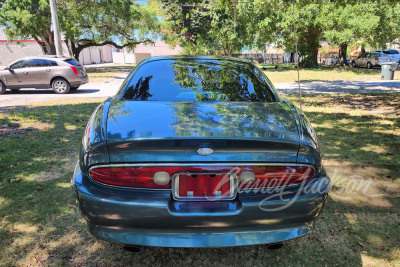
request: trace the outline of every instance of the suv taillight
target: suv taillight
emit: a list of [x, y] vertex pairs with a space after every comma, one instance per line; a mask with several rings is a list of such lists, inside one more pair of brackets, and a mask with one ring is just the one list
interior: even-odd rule
[[270, 187], [281, 186], [291, 184], [300, 183], [313, 177], [315, 173], [314, 168], [309, 166], [196, 166], [192, 167], [184, 166], [162, 166], [154, 167], [126, 166], [122, 167], [95, 167], [89, 170], [90, 177], [96, 181], [106, 184], [118, 186], [141, 188], [170, 189], [172, 177], [176, 174], [208, 174], [212, 176], [214, 174], [233, 174], [237, 177], [239, 187], [249, 188]]
[[78, 72], [75, 66], [69, 66], [73, 71], [77, 77], [78, 75], [79, 77]]
[[378, 57], [375, 57], [375, 60], [378, 61]]

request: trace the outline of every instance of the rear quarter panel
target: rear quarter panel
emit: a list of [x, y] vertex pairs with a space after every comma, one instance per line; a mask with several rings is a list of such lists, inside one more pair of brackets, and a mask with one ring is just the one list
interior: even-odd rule
[[99, 105], [93, 113], [86, 127], [82, 140], [80, 155], [80, 160], [79, 160], [81, 169], [84, 174], [87, 174], [87, 167], [94, 164], [109, 163], [109, 155], [106, 140], [106, 124], [108, 111], [110, 103], [110, 98], [103, 103]]

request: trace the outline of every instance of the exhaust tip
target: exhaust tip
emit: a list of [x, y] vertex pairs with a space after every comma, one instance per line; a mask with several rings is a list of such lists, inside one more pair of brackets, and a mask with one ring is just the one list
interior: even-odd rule
[[267, 249], [271, 250], [275, 250], [280, 249], [283, 247], [283, 243], [279, 242], [281, 243], [275, 243], [267, 245]]
[[124, 243], [123, 248], [125, 251], [133, 253], [137, 253], [141, 251], [141, 248], [137, 246], [126, 244], [125, 245]]

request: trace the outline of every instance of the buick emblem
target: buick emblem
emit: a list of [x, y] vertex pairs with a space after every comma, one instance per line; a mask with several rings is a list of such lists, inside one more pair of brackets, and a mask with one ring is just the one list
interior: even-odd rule
[[205, 156], [208, 155], [212, 154], [214, 152], [212, 148], [208, 147], [201, 147], [203, 148], [199, 148], [197, 151], [198, 154], [201, 155]]

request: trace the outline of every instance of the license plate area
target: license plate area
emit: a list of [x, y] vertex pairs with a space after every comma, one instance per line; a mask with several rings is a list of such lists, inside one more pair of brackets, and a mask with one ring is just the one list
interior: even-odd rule
[[173, 198], [176, 200], [188, 201], [223, 200], [233, 200], [236, 196], [236, 189], [237, 179], [234, 174], [220, 173], [179, 173], [173, 176], [172, 186]]

